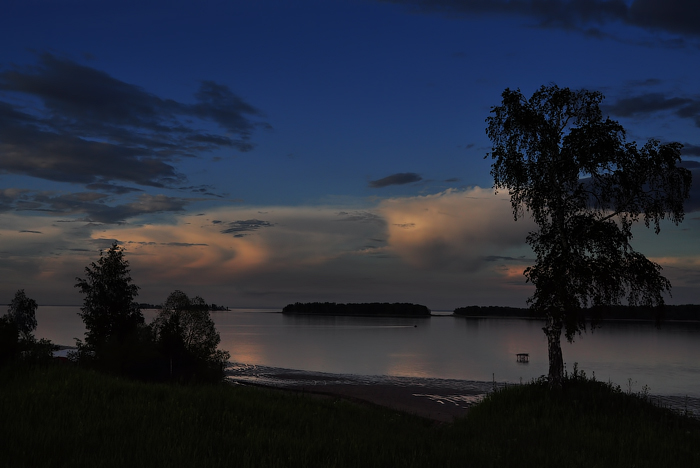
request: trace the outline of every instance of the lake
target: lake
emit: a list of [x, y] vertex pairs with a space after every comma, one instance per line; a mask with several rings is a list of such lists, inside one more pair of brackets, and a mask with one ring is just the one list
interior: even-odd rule
[[[519, 383], [547, 374], [548, 368], [546, 340], [542, 331], [543, 322], [523, 319], [470, 319], [448, 315], [428, 318], [383, 318], [315, 316], [289, 316], [269, 310], [237, 309], [228, 312], [213, 312], [212, 316], [221, 335], [221, 348], [230, 351], [234, 368], [243, 379], [274, 379], [275, 373], [293, 369], [314, 374], [323, 373], [401, 379], [437, 379], [489, 383], [493, 381]], [[637, 392], [648, 386], [650, 393], [683, 399], [688, 395], [696, 404], [700, 399], [700, 324], [666, 322], [660, 330], [651, 323], [629, 322], [606, 322], [603, 327], [578, 337], [573, 344], [562, 342], [562, 348], [567, 370], [571, 372], [574, 362], [591, 377], [621, 385], [623, 390]], [[37, 312], [38, 327], [35, 334], [37, 338], [47, 338], [57, 344], [75, 345], [74, 337], [82, 338], [85, 330], [76, 306], [40, 306]], [[517, 363], [516, 353], [529, 353], [529, 363]], [[144, 310], [147, 324], [156, 316], [156, 310]]]

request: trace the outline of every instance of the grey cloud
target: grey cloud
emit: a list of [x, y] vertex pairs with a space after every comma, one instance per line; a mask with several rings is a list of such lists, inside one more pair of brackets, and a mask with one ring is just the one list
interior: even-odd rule
[[619, 99], [612, 104], [604, 106], [604, 110], [613, 115], [624, 117], [630, 117], [656, 113], [656, 112], [669, 111], [681, 118], [688, 118], [693, 120], [696, 126], [700, 127], [700, 98], [696, 97], [669, 97], [661, 93], [648, 93]]
[[[0, 72], [0, 150], [0, 172], [28, 175], [49, 180], [87, 184], [108, 184], [115, 180], [153, 187], [173, 186], [185, 180], [184, 176], [176, 171], [172, 163], [179, 158], [196, 156], [203, 152], [225, 147], [246, 151], [252, 148], [250, 137], [255, 128], [269, 125], [255, 120], [263, 115], [224, 86], [210, 81], [204, 81], [195, 95], [195, 104], [187, 104], [159, 97], [135, 85], [123, 82], [102, 71], [44, 52], [34, 66], [14, 67]], [[197, 121], [213, 122], [223, 130], [222, 134], [216, 134], [196, 128]], [[41, 103], [40, 107], [20, 106], [9, 102], [31, 102], [35, 100]]]
[[226, 234], [232, 234], [236, 237], [242, 237], [261, 228], [270, 227], [274, 225], [269, 222], [256, 219], [252, 219], [248, 220], [239, 220], [228, 223], [228, 228], [219, 232]]
[[495, 256], [487, 256], [483, 257], [483, 260], [488, 262], [503, 261], [514, 261], [519, 262], [534, 263], [535, 259], [529, 259], [523, 256], [519, 257], [501, 256]]
[[344, 217], [340, 220], [342, 221], [369, 222], [384, 225], [385, 221], [382, 217], [373, 213], [366, 211], [355, 211], [351, 213], [345, 212], [339, 212], [338, 215]]
[[[686, 167], [691, 171], [693, 182], [691, 186], [690, 191], [689, 199], [685, 202], [684, 206], [686, 213], [688, 213], [700, 211], [700, 183], [697, 181], [700, 181], [700, 167], [692, 165]], [[689, 162], [685, 162], [686, 164]]]
[[695, 145], [687, 143], [685, 143], [681, 153], [686, 156], [700, 156], [700, 145]]
[[7, 188], [9, 189], [0, 189], [0, 212], [7, 211], [14, 209], [17, 202], [23, 198], [25, 193], [29, 191], [21, 189]]
[[663, 30], [676, 33], [694, 35], [700, 35], [700, 9], [696, 0], [634, 0], [629, 8], [629, 18], [631, 23], [646, 28]]
[[202, 246], [208, 246], [208, 244], [202, 243], [188, 243], [174, 242], [171, 242], [167, 243], [160, 243], [160, 245], [172, 246], [177, 247], [183, 247]]
[[128, 218], [145, 214], [183, 211], [189, 201], [187, 200], [159, 195], [142, 194], [134, 202], [112, 206], [107, 203], [109, 199], [108, 195], [94, 192], [85, 192], [54, 196], [47, 194], [36, 194], [33, 198], [33, 205], [29, 207], [18, 206], [19, 209], [30, 209], [36, 211], [43, 211], [64, 214], [85, 214], [87, 221], [112, 224], [121, 222]]
[[41, 231], [27, 230], [20, 230], [19, 233], [29, 233], [38, 234], [42, 234], [42, 232]]
[[109, 192], [114, 194], [121, 195], [133, 192], [142, 192], [143, 190], [135, 188], [117, 185], [106, 183], [93, 183], [84, 186], [89, 190]]
[[[604, 37], [608, 36], [598, 27], [615, 22], [619, 22], [653, 31], [659, 30], [683, 35], [700, 36], [700, 11], [696, 0], [634, 0], [629, 4], [623, 0], [440, 0], [378, 0], [380, 1], [408, 5], [414, 7], [417, 12], [440, 13], [451, 16], [464, 16], [485, 14], [522, 16], [532, 18], [538, 22], [540, 27], [576, 30], [593, 37]], [[683, 41], [676, 41], [678, 45], [684, 45]]]
[[626, 117], [672, 109], [676, 109], [692, 103], [692, 100], [685, 98], [675, 98], [677, 97], [667, 98], [663, 93], [650, 93], [642, 95], [620, 99], [612, 105], [606, 106], [606, 110], [615, 115]]
[[199, 193], [201, 194], [218, 198], [225, 198], [227, 194], [217, 194], [212, 191], [214, 187], [210, 185], [201, 185], [199, 186], [189, 186], [179, 187], [179, 190], [190, 191], [194, 193]]
[[392, 185], [401, 185], [420, 181], [422, 178], [419, 174], [415, 173], [398, 173], [376, 180], [369, 182], [369, 188], [381, 188]]

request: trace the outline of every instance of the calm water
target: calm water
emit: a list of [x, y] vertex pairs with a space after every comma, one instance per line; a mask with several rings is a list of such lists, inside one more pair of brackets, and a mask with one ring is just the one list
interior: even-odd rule
[[[221, 335], [221, 348], [228, 350], [238, 369], [294, 369], [318, 373], [349, 374], [390, 378], [437, 379], [489, 382], [514, 382], [527, 381], [547, 373], [547, 350], [541, 322], [515, 319], [468, 319], [444, 316], [427, 319], [290, 316], [259, 310], [242, 309], [229, 312], [215, 312], [212, 316]], [[589, 376], [595, 373], [597, 380], [612, 381], [627, 390], [631, 381], [632, 392], [639, 392], [645, 384], [652, 394], [685, 397], [700, 398], [700, 325], [668, 323], [660, 330], [647, 323], [606, 323], [603, 328], [579, 337], [574, 344], [562, 343], [567, 370], [571, 370], [575, 361]], [[38, 327], [35, 336], [49, 339], [58, 344], [74, 345], [74, 337], [82, 338], [85, 330], [76, 307], [42, 307], [37, 310]], [[529, 353], [530, 363], [516, 363], [516, 353]], [[143, 311], [147, 322], [151, 321], [156, 311]]]

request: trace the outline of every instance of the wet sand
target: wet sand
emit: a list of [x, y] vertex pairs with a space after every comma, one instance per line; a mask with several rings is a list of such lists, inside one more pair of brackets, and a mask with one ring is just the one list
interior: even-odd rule
[[381, 406], [441, 422], [450, 422], [467, 414], [469, 408], [480, 401], [493, 388], [492, 383], [485, 382], [413, 377], [375, 376], [348, 374], [337, 374], [234, 363], [227, 369], [227, 380], [238, 384], [258, 386], [285, 391], [291, 391], [324, 398], [341, 398], [356, 402]]
[[468, 411], [470, 396], [462, 394], [451, 389], [433, 388], [422, 386], [400, 386], [381, 384], [371, 384], [367, 385], [355, 384], [331, 384], [328, 385], [292, 386], [285, 389], [315, 395], [322, 395], [334, 397], [339, 397], [353, 401], [364, 402], [389, 408], [440, 422], [451, 422], [456, 418], [465, 416]]

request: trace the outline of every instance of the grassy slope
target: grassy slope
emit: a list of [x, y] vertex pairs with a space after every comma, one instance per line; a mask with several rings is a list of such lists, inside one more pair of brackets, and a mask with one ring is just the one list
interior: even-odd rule
[[86, 466], [243, 466], [380, 466], [525, 466], [626, 466], [700, 466], [700, 424], [651, 406], [602, 384], [583, 380], [570, 381], [563, 395], [553, 396], [539, 385], [518, 386], [493, 395], [471, 411], [468, 417], [453, 424], [439, 426], [408, 415], [332, 399], [322, 400], [295, 394], [229, 386], [188, 387], [138, 383], [71, 367], [52, 367], [30, 371], [0, 370], [0, 466]]

